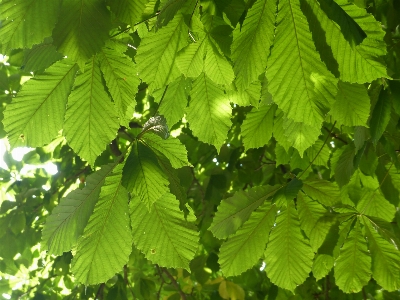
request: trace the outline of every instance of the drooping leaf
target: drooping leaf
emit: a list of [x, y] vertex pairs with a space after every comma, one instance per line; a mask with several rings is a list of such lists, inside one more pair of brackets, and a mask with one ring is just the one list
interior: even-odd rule
[[219, 263], [225, 276], [235, 276], [240, 274], [250, 268], [256, 263], [263, 253], [269, 236], [269, 232], [274, 222], [277, 209], [275, 205], [271, 205], [270, 202], [266, 202], [252, 213], [250, 217], [238, 231], [233, 235], [229, 237], [228, 241], [224, 242], [220, 248]]
[[371, 138], [375, 146], [380, 139], [390, 120], [391, 107], [391, 103], [388, 91], [382, 89], [378, 99], [371, 116], [370, 125]]
[[123, 171], [122, 184], [130, 191], [131, 191], [150, 209], [153, 203], [160, 199], [164, 194], [168, 192], [168, 187], [169, 183], [161, 169], [157, 161], [157, 158], [153, 151], [140, 142], [132, 144], [132, 149], [128, 157]]
[[110, 6], [111, 10], [116, 16], [119, 20], [129, 25], [133, 28], [135, 24], [141, 21], [143, 13], [146, 7], [146, 4], [151, 0], [137, 0], [133, 1], [125, 0], [111, 0], [107, 1]]
[[227, 93], [229, 98], [232, 103], [242, 106], [252, 106], [258, 108], [259, 106], [261, 89], [261, 85], [260, 81], [255, 81], [250, 84], [247, 88], [243, 89], [236, 89], [228, 90]]
[[44, 43], [37, 45], [33, 46], [32, 49], [26, 50], [24, 57], [24, 60], [22, 64], [22, 68], [26, 71], [35, 71], [47, 69], [49, 67], [55, 62], [62, 59], [63, 55], [57, 52], [55, 46], [50, 43], [46, 39]]
[[258, 110], [253, 108], [248, 114], [247, 112], [246, 118], [243, 122], [241, 128], [245, 149], [254, 148], [258, 148], [263, 146], [268, 143], [272, 136], [273, 124], [276, 107], [274, 104], [270, 106], [261, 106]]
[[330, 107], [335, 98], [337, 91], [336, 85], [337, 80], [327, 69], [324, 63], [322, 62], [313, 42], [307, 19], [304, 15], [300, 8], [300, 0], [285, 0], [279, 2], [276, 33], [274, 44], [271, 55], [268, 59], [268, 67], [266, 75], [268, 80], [268, 90], [272, 95], [275, 103], [284, 111], [288, 118], [311, 126], [317, 130], [324, 118], [325, 114]]
[[177, 14], [171, 22], [169, 22], [167, 26], [160, 29], [159, 31], [150, 33], [143, 38], [137, 51], [135, 58], [140, 78], [142, 78], [146, 83], [151, 84], [152, 88], [155, 89], [161, 88], [178, 78], [181, 74], [175, 62], [178, 51], [184, 47], [187, 43], [186, 39], [187, 29], [182, 14]]
[[340, 251], [339, 257], [336, 260], [334, 270], [336, 282], [340, 289], [347, 293], [356, 293], [361, 291], [362, 287], [366, 285], [370, 279], [371, 275], [371, 258], [367, 248], [367, 243], [361, 231], [359, 222], [356, 222], [355, 227], [350, 231], [349, 235], [344, 242], [343, 246]]
[[384, 197], [379, 190], [375, 189], [375, 190], [371, 189], [367, 186], [364, 186], [363, 191], [361, 198], [357, 204], [357, 210], [362, 214], [369, 216], [377, 217], [389, 222], [393, 220], [396, 212], [396, 208], [388, 201]]
[[328, 163], [330, 159], [330, 150], [328, 146], [321, 140], [319, 139], [309, 148], [307, 149], [305, 153], [312, 162], [313, 160], [313, 165], [316, 165], [328, 167]]
[[399, 268], [400, 270], [400, 252], [394, 246], [377, 234], [377, 232], [373, 229], [368, 221], [366, 221], [364, 216], [363, 221], [365, 230], [368, 241], [369, 249], [371, 253], [372, 259], [372, 271], [373, 277], [377, 282], [381, 286], [385, 289], [389, 291], [393, 291], [399, 289], [400, 285]]
[[167, 193], [158, 201], [152, 205], [150, 211], [147, 209], [146, 205], [137, 198], [133, 198], [130, 203], [130, 210], [131, 222], [133, 230], [133, 241], [135, 246], [145, 254], [146, 258], [155, 263], [166, 267], [177, 268], [183, 268], [189, 270], [189, 262], [193, 259], [198, 246], [198, 234], [194, 224], [195, 218], [192, 212], [188, 215], [186, 221], [183, 214], [179, 209], [179, 203], [172, 194]]
[[96, 284], [104, 282], [122, 269], [123, 265], [127, 263], [132, 249], [132, 234], [129, 222], [128, 209], [128, 191], [121, 185], [122, 165], [115, 167], [113, 172], [106, 177], [100, 193], [100, 197], [94, 208], [94, 210], [83, 233], [83, 235], [78, 241], [76, 249], [76, 253], [72, 261], [72, 270], [77, 280], [82, 283], [87, 284]]
[[265, 253], [266, 271], [271, 281], [278, 286], [292, 291], [307, 278], [312, 266], [312, 261], [314, 254], [308, 242], [301, 233], [297, 212], [292, 201], [287, 207], [279, 213], [276, 219], [276, 227], [273, 227], [270, 234], [270, 239]]
[[335, 176], [336, 181], [340, 187], [348, 183], [354, 171], [354, 163], [353, 163], [355, 155], [355, 147], [352, 145], [347, 145], [341, 148], [340, 148], [335, 151], [331, 160], [331, 167]]
[[94, 55], [85, 65], [85, 72], [80, 74], [76, 77], [74, 88], [68, 99], [67, 109], [65, 117], [64, 128], [64, 134], [69, 144], [74, 150], [79, 155], [93, 165], [96, 159], [104, 150], [116, 135], [119, 126], [119, 122], [116, 110], [105, 90], [102, 81], [99, 63]]
[[46, 37], [50, 37], [57, 19], [60, 3], [58, 0], [47, 2], [35, 0], [31, 0], [27, 1], [23, 0], [2, 0], [0, 7], [0, 43], [3, 47], [2, 50], [4, 54], [9, 54], [10, 49], [25, 48], [29, 48], [36, 44], [40, 44]]
[[330, 182], [325, 180], [305, 180], [303, 183], [303, 189], [307, 195], [321, 203], [327, 206], [332, 206], [340, 201], [340, 191], [338, 187], [334, 182]]
[[62, 1], [60, 16], [53, 32], [53, 39], [58, 51], [79, 64], [82, 68], [87, 60], [104, 46], [105, 41], [109, 37], [108, 33], [111, 26], [111, 22], [110, 13], [106, 6], [104, 1], [98, 0], [87, 0], [83, 1], [77, 0], [72, 0], [68, 1]]
[[213, 81], [218, 84], [227, 85], [231, 84], [234, 78], [234, 73], [231, 65], [225, 57], [220, 52], [217, 46], [210, 39], [207, 46], [207, 54], [204, 63], [204, 73]]
[[222, 239], [227, 237], [231, 234], [235, 233], [238, 228], [248, 219], [253, 211], [258, 207], [268, 198], [272, 196], [281, 188], [278, 184], [274, 186], [268, 186], [254, 187], [246, 191], [238, 191], [231, 197], [223, 200], [219, 206], [212, 223], [209, 229], [217, 238]]
[[307, 0], [320, 25], [326, 33], [326, 42], [332, 50], [331, 54], [336, 61], [335, 67], [340, 75], [340, 79], [347, 82], [362, 83], [373, 81], [374, 79], [387, 76], [385, 64], [383, 58], [386, 53], [386, 47], [383, 38], [385, 33], [382, 29], [381, 24], [375, 20], [373, 16], [369, 14], [363, 9], [345, 0], [325, 1]]
[[363, 85], [357, 84], [352, 84], [340, 81], [339, 80], [338, 87], [338, 91], [335, 102], [332, 107], [330, 113], [335, 120], [340, 124], [348, 126], [366, 126], [369, 115], [370, 109], [370, 100], [367, 91]]
[[325, 216], [327, 214], [327, 210], [321, 205], [317, 202], [312, 200], [307, 196], [301, 193], [299, 193], [297, 197], [298, 212], [300, 221], [301, 228], [303, 229], [307, 236], [310, 240], [310, 244], [314, 252], [318, 252], [317, 251], [324, 241], [331, 227], [335, 221], [334, 218]]
[[273, 196], [273, 200], [277, 205], [278, 208], [285, 207], [287, 206], [287, 203], [292, 202], [294, 198], [298, 195], [299, 190], [301, 189], [303, 185], [302, 181], [296, 178], [293, 178], [290, 182], [285, 185]]
[[219, 150], [226, 138], [229, 129], [231, 125], [231, 109], [228, 99], [221, 88], [208, 78], [205, 73], [202, 73], [193, 83], [191, 94], [191, 100], [187, 112], [187, 118], [194, 135], [198, 137], [202, 141], [215, 146]]
[[107, 42], [106, 45], [99, 54], [100, 67], [106, 82], [109, 91], [115, 104], [121, 125], [128, 126], [129, 121], [132, 117], [136, 103], [135, 98], [140, 81], [136, 74], [136, 68], [132, 60], [122, 53], [126, 50], [125, 47], [111, 42]]
[[239, 89], [243, 90], [247, 87], [261, 75], [265, 70], [267, 63], [268, 53], [273, 41], [276, 5], [276, 1], [258, 0], [253, 5], [248, 11], [245, 19], [242, 25], [238, 24], [233, 33], [233, 42], [231, 48], [237, 84]]
[[317, 254], [314, 260], [313, 266], [312, 268], [312, 272], [317, 281], [318, 280], [319, 280], [326, 276], [334, 266], [334, 259], [331, 255], [323, 254]]
[[180, 70], [186, 77], [190, 77], [197, 78], [201, 73], [203, 71], [204, 63], [205, 50], [208, 42], [207, 39], [203, 38], [195, 43], [191, 43], [181, 50], [179, 52], [176, 59], [176, 63]]
[[197, 1], [193, 0], [165, 0], [167, 1], [163, 1], [157, 21], [157, 26], [160, 27], [165, 26], [177, 15], [179, 10], [182, 14], [188, 13], [192, 13], [194, 9], [197, 4]]
[[75, 244], [81, 234], [82, 234], [100, 194], [100, 190], [106, 177], [112, 172], [115, 164], [104, 165], [99, 171], [92, 174], [86, 178], [86, 186], [82, 189], [77, 189], [68, 194], [65, 198], [62, 198], [60, 204], [54, 208], [51, 215], [47, 217], [42, 236], [42, 244], [44, 248], [49, 250], [49, 252], [55, 255], [60, 255], [64, 252], [69, 251]]
[[69, 61], [64, 60], [54, 64], [43, 74], [33, 78], [23, 85], [22, 89], [5, 110], [3, 123], [8, 135], [9, 142], [13, 147], [19, 144], [33, 147], [42, 146], [51, 142], [51, 140], [57, 136], [58, 131], [62, 129], [65, 111], [65, 107], [77, 70], [77, 66]]
[[[169, 84], [166, 92], [163, 99], [159, 98], [161, 102], [159, 108], [159, 113], [165, 117], [169, 128], [170, 128], [180, 120], [184, 115], [188, 97], [191, 87], [191, 81], [188, 79], [186, 79], [182, 76], [173, 82]], [[156, 94], [159, 95], [159, 93]]]
[[163, 154], [170, 162], [172, 166], [177, 169], [186, 166], [190, 166], [187, 157], [187, 151], [184, 145], [176, 138], [171, 138], [164, 140], [158, 136], [153, 134], [149, 134], [144, 136], [144, 140], [147, 145], [152, 149], [157, 151]]
[[301, 157], [303, 156], [304, 151], [313, 145], [317, 141], [320, 134], [320, 127], [307, 125], [306, 123], [296, 122], [291, 119], [286, 118], [283, 122], [284, 133], [289, 144], [293, 147], [298, 150]]

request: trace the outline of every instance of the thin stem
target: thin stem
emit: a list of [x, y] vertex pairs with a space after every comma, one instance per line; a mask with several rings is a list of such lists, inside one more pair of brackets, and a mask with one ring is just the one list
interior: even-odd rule
[[[160, 11], [157, 12], [157, 13], [153, 15], [146, 19], [134, 24], [134, 26], [136, 26], [149, 20], [153, 18], [158, 16], [160, 13]], [[118, 32], [110, 37], [111, 38], [113, 38], [133, 28], [130, 26], [128, 27], [127, 28], [123, 30]]]
[[171, 282], [175, 287], [178, 291], [180, 295], [182, 300], [186, 300], [186, 296], [184, 292], [181, 289], [179, 285], [175, 279], [168, 271], [166, 268], [163, 268], [163, 270], [164, 272], [171, 281]]
[[337, 121], [335, 121], [332, 126], [332, 127], [329, 132], [323, 144], [314, 158], [307, 167], [298, 177], [299, 180], [311, 166], [314, 162], [321, 152], [332, 132], [335, 126], [336, 122]]
[[96, 294], [95, 299], [103, 299], [103, 292], [105, 284], [106, 283], [102, 283], [99, 287], [99, 288]]
[[164, 98], [168, 88], [168, 84], [165, 88], [159, 103], [158, 104], [157, 108], [153, 115], [153, 117], [156, 115], [159, 109]]

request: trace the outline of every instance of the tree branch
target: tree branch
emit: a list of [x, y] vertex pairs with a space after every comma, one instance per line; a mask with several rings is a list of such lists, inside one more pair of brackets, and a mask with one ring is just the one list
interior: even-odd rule
[[182, 300], [186, 300], [186, 295], [181, 289], [178, 283], [175, 279], [168, 271], [166, 268], [162, 268], [164, 272], [171, 281], [171, 282], [175, 287], [178, 291], [180, 295]]

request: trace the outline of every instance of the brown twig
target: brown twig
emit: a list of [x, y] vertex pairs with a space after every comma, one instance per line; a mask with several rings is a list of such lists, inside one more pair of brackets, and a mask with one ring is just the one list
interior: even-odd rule
[[332, 132], [331, 132], [330, 131], [327, 127], [323, 126], [324, 129], [328, 132], [330, 132], [330, 135], [332, 137], [340, 141], [346, 145], [349, 143], [343, 139], [338, 135]]
[[105, 284], [106, 283], [102, 283], [99, 287], [99, 288], [96, 294], [95, 299], [103, 299], [103, 292]]
[[163, 271], [171, 281], [171, 282], [175, 287], [178, 291], [180, 295], [182, 300], [186, 300], [186, 295], [181, 289], [178, 283], [175, 279], [168, 271], [166, 268], [162, 268], [163, 270]]

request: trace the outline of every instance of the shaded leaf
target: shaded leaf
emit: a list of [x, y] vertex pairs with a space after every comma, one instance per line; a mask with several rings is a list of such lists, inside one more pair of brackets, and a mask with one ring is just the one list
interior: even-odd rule
[[250, 217], [238, 231], [233, 235], [229, 237], [228, 241], [224, 242], [220, 248], [219, 263], [225, 276], [235, 276], [240, 274], [255, 265], [258, 260], [263, 254], [269, 236], [269, 232], [274, 223], [276, 211], [277, 211], [276, 206], [271, 204], [270, 202], [266, 202], [252, 213]]
[[150, 212], [147, 208], [144, 203], [137, 198], [133, 198], [130, 203], [131, 222], [133, 230], [133, 241], [136, 247], [144, 253], [147, 259], [155, 263], [166, 267], [177, 268], [183, 268], [189, 270], [189, 262], [193, 259], [198, 246], [198, 242], [199, 238], [194, 225], [195, 218], [192, 212], [188, 214], [186, 221], [179, 207], [179, 203], [172, 194], [167, 193], [157, 202], [152, 204]]
[[11, 146], [15, 146], [19, 144], [35, 147], [42, 146], [51, 142], [51, 140], [57, 136], [63, 125], [66, 104], [77, 70], [77, 66], [69, 61], [63, 60], [56, 63], [47, 70], [44, 74], [34, 77], [24, 84], [21, 90], [5, 110], [3, 123], [9, 139]]
[[77, 154], [93, 165], [97, 157], [101, 154], [116, 135], [119, 125], [119, 121], [115, 107], [111, 101], [103, 86], [99, 64], [95, 56], [85, 64], [86, 72], [77, 75], [74, 88], [68, 99], [67, 109], [65, 117], [64, 128], [64, 134], [69, 144]]
[[282, 210], [276, 219], [276, 226], [271, 230], [270, 237], [265, 254], [266, 271], [271, 281], [278, 286], [292, 291], [300, 284], [304, 282], [308, 276], [312, 266], [312, 261], [314, 254], [308, 242], [301, 233], [299, 226], [299, 222], [293, 202], [289, 202], [287, 209]]
[[132, 234], [129, 222], [128, 209], [128, 193], [125, 188], [121, 185], [122, 165], [116, 167], [112, 174], [107, 176], [101, 189], [100, 197], [94, 208], [94, 210], [83, 233], [83, 235], [78, 241], [76, 249], [76, 253], [72, 261], [72, 270], [77, 280], [85, 284], [96, 284], [104, 282], [122, 269], [123, 265], [127, 263], [132, 249]]
[[209, 229], [217, 238], [222, 239], [227, 237], [231, 234], [235, 233], [238, 228], [248, 219], [253, 211], [258, 207], [268, 198], [272, 196], [281, 188], [278, 184], [274, 186], [268, 186], [254, 187], [246, 191], [238, 191], [231, 197], [223, 200], [219, 206], [212, 223]]

